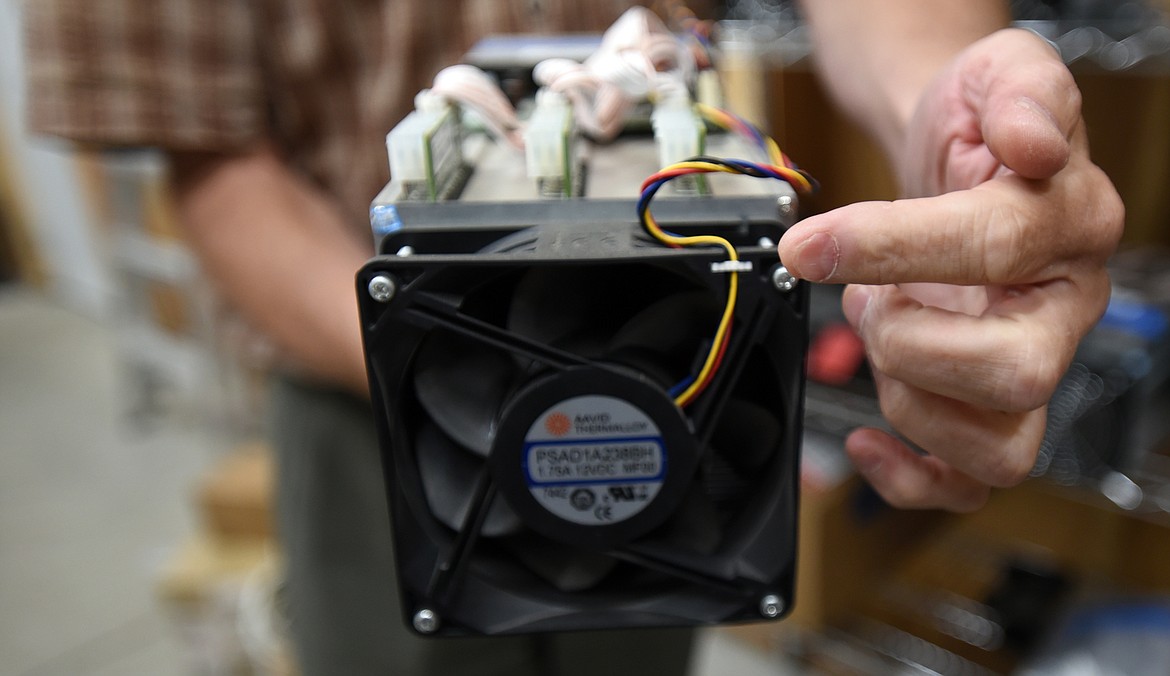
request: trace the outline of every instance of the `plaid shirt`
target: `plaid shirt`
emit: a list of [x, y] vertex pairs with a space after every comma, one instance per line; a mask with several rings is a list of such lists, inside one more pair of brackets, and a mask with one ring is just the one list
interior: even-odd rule
[[264, 138], [273, 140], [292, 164], [334, 196], [356, 227], [366, 227], [368, 203], [388, 178], [383, 139], [386, 132], [412, 108], [414, 93], [427, 86], [441, 67], [454, 64], [478, 37], [491, 33], [526, 32], [601, 31], [630, 3], [616, 0], [29, 0], [24, 5], [31, 126], [34, 131], [105, 145], [155, 146], [174, 151], [236, 151]]

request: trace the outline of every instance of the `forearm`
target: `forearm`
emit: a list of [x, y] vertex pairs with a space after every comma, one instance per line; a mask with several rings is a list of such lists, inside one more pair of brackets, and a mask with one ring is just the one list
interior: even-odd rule
[[833, 96], [848, 114], [881, 143], [890, 157], [896, 157], [903, 144], [906, 128], [922, 91], [942, 66], [969, 44], [1007, 25], [1010, 19], [1006, 2], [1002, 0], [923, 0], [912, 2], [905, 0], [801, 0], [802, 9], [809, 22], [814, 45], [814, 55], [823, 80]]
[[271, 149], [262, 145], [251, 152], [217, 157], [182, 155], [174, 156], [174, 178], [181, 221], [204, 267], [223, 295], [256, 327], [272, 339], [280, 350], [313, 376], [361, 394], [367, 390], [353, 280], [356, 271], [371, 254], [371, 247], [359, 241], [324, 194], [286, 168]]

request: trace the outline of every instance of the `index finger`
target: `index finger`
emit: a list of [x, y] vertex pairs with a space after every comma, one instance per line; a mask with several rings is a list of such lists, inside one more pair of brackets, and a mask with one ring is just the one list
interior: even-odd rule
[[1027, 180], [1013, 175], [1004, 175], [971, 189], [933, 197], [851, 204], [801, 221], [784, 234], [779, 245], [780, 258], [792, 274], [813, 282], [877, 284], [932, 282], [969, 285], [1027, 283], [1051, 279], [1056, 271], [1052, 263], [1075, 258], [1098, 247], [1091, 232], [1056, 232], [1056, 224], [1065, 222], [1059, 213], [1050, 213], [1053, 204], [1041, 197], [1050, 187], [1049, 182]]

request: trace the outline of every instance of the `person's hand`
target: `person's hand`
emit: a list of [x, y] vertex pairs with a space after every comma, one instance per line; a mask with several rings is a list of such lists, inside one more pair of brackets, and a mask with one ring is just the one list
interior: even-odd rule
[[1111, 291], [1104, 264], [1117, 245], [1123, 226], [1123, 207], [1109, 179], [1090, 161], [1077, 88], [1053, 49], [1031, 33], [1006, 29], [970, 46], [927, 87], [907, 128], [899, 169], [907, 198], [888, 203], [859, 203], [806, 219], [792, 228], [779, 243], [780, 257], [795, 275], [811, 281], [849, 284], [843, 299], [844, 312], [865, 343], [886, 421], [928, 455], [877, 429], [859, 429], [845, 443], [854, 465], [887, 501], [899, 507], [942, 507], [966, 512], [984, 504], [991, 487], [1006, 487], [1024, 480], [1033, 466], [1045, 428], [1047, 403], [1073, 357], [1077, 343], [1102, 314]]

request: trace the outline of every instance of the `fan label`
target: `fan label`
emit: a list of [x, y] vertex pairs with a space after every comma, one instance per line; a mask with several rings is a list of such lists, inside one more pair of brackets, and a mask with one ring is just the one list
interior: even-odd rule
[[659, 429], [648, 415], [625, 400], [603, 395], [587, 395], [564, 400], [538, 416], [526, 435], [523, 468], [531, 494], [546, 510], [567, 521], [584, 525], [604, 525], [629, 519], [649, 505], [662, 487], [666, 468], [666, 455]]

